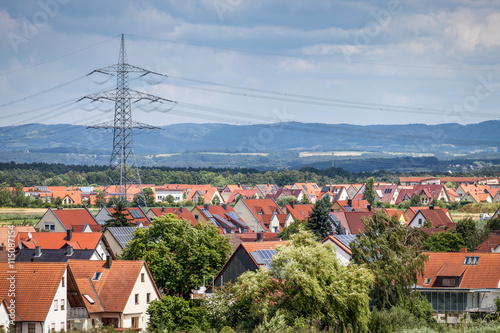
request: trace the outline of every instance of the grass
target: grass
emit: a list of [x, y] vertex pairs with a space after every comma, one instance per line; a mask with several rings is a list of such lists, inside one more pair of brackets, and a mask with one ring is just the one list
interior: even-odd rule
[[43, 215], [35, 215], [15, 214], [4, 214], [0, 215], [0, 226], [13, 225], [32, 225], [34, 226], [40, 220]]
[[474, 204], [469, 204], [462, 207], [458, 210], [462, 213], [495, 213], [500, 207], [500, 203], [478, 203]]

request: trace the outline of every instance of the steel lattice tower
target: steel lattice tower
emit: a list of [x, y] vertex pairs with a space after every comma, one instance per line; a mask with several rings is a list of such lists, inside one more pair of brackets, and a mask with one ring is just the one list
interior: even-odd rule
[[90, 128], [113, 129], [113, 147], [110, 159], [110, 171], [108, 174], [108, 183], [105, 187], [105, 197], [109, 196], [117, 198], [121, 201], [128, 201], [130, 198], [130, 188], [136, 186], [145, 206], [146, 202], [142, 187], [141, 180], [133, 148], [133, 129], [146, 129], [148, 130], [157, 129], [157, 127], [132, 121], [132, 103], [144, 100], [160, 103], [172, 103], [177, 104], [177, 102], [141, 92], [129, 89], [129, 72], [139, 73], [141, 77], [150, 74], [165, 76], [145, 69], [128, 64], [125, 49], [124, 36], [122, 33], [118, 64], [95, 70], [87, 75], [98, 73], [117, 76], [116, 89], [82, 97], [79, 101], [85, 99], [90, 99], [92, 102], [106, 100], [115, 102], [115, 106], [114, 121], [88, 127]]

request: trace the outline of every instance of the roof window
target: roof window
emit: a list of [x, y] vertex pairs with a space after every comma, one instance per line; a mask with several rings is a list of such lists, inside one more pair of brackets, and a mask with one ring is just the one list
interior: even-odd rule
[[466, 256], [464, 260], [464, 265], [478, 265], [478, 262], [480, 257], [478, 256]]

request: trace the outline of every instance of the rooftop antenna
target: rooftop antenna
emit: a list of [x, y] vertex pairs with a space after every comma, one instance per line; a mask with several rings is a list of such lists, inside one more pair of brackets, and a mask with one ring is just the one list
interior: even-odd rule
[[121, 41], [118, 64], [113, 65], [92, 71], [87, 76], [98, 73], [117, 77], [116, 89], [85, 96], [78, 100], [88, 99], [94, 102], [107, 100], [115, 103], [114, 121], [87, 127], [95, 129], [113, 129], [113, 147], [111, 155], [107, 183], [104, 189], [104, 196], [117, 198], [121, 202], [128, 202], [132, 193], [131, 187], [136, 187], [140, 191], [133, 191], [139, 195], [139, 205], [147, 206], [139, 172], [133, 148], [133, 129], [148, 130], [159, 129], [154, 126], [132, 121], [132, 104], [144, 100], [154, 103], [171, 104], [173, 108], [177, 102], [131, 89], [129, 87], [129, 73], [139, 73], [141, 77], [151, 74], [165, 77], [167, 76], [128, 64], [125, 48], [124, 34], [121, 34]]

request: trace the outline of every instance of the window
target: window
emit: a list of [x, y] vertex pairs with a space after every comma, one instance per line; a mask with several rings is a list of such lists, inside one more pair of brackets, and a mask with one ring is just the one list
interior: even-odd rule
[[61, 311], [65, 310], [65, 303], [64, 299], [61, 299], [60, 302], [61, 303], [60, 306]]
[[146, 296], [148, 297], [146, 297], [147, 301], [147, 303], [150, 303], [151, 299], [151, 294], [149, 293], [148, 292]]
[[464, 260], [464, 265], [478, 265], [478, 262], [480, 257], [478, 256], [466, 256]]
[[425, 284], [430, 284], [432, 280], [432, 278], [427, 278], [425, 282]]
[[135, 303], [136, 305], [139, 304], [139, 294], [135, 294]]
[[55, 323], [51, 323], [51, 332], [55, 332]]
[[46, 231], [47, 230], [50, 231], [54, 231], [55, 229], [55, 224], [53, 223], [45, 223], [44, 227]]
[[143, 273], [141, 273], [141, 282], [145, 282], [145, 274]]
[[445, 277], [442, 281], [442, 286], [454, 287], [455, 285], [455, 279], [445, 279]]
[[92, 280], [96, 281], [99, 280], [102, 274], [101, 272], [95, 272], [95, 274], [93, 276]]
[[61, 326], [60, 329], [61, 331], [65, 330], [65, 323], [63, 322], [61, 322]]
[[131, 320], [131, 327], [136, 329], [139, 328], [139, 317], [132, 317]]
[[87, 294], [83, 294], [83, 296], [90, 304], [94, 304], [95, 303], [93, 299]]
[[65, 287], [65, 280], [63, 276], [61, 283], [62, 287]]
[[423, 223], [423, 219], [419, 218], [418, 221], [418, 225], [422, 225]]
[[54, 311], [58, 311], [58, 300], [54, 300]]
[[35, 323], [28, 323], [28, 333], [34, 333], [36, 332]]

